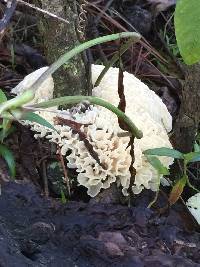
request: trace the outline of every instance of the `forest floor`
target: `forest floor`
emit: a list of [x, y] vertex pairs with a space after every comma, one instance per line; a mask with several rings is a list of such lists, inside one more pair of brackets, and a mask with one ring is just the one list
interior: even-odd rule
[[74, 266], [81, 267], [104, 267], [108, 266], [127, 267], [158, 267], [162, 266], [169, 267], [195, 267], [200, 266], [200, 261], [199, 257], [200, 249], [200, 234], [192, 229], [189, 230], [189, 225], [185, 224], [187, 214], [181, 205], [177, 205], [161, 216], [155, 211], [146, 208], [151, 199], [149, 195], [144, 193], [136, 198], [134, 206], [130, 208], [126, 206], [115, 204], [93, 204], [74, 201], [69, 201], [64, 206], [61, 202], [54, 199], [47, 199], [41, 195], [41, 192], [30, 182], [7, 182], [2, 187], [2, 194], [0, 200], [0, 263], [2, 267], [18, 267], [35, 266], [70, 267]]
[[[0, 267], [23, 267], [27, 266], [42, 267], [69, 267], [73, 266], [82, 267], [102, 267], [106, 266], [129, 267], [195, 267], [200, 266], [200, 236], [199, 227], [189, 213], [183, 202], [179, 202], [169, 208], [166, 190], [161, 192], [153, 209], [146, 208], [155, 196], [151, 191], [145, 191], [135, 198], [131, 207], [117, 203], [99, 203], [88, 199], [84, 192], [77, 196], [79, 192], [75, 192], [73, 197], [64, 204], [49, 183], [50, 196], [45, 196], [42, 179], [45, 164], [52, 160], [48, 147], [33, 138], [33, 133], [16, 123], [16, 129], [5, 142], [14, 153], [17, 166], [17, 174], [15, 182], [11, 180], [5, 163], [0, 157], [0, 178], [1, 184], [0, 207]], [[104, 7], [111, 20], [106, 20], [105, 16], [98, 15], [98, 11], [92, 5], [88, 7], [88, 12], [93, 20], [92, 14], [99, 17], [99, 21], [96, 25], [95, 32], [106, 33], [107, 28], [117, 31], [116, 25], [112, 21], [117, 21], [124, 27], [129, 30], [130, 24], [145, 36], [140, 44], [131, 48], [131, 56], [124, 55], [123, 60], [125, 68], [150, 85], [163, 99], [175, 119], [180, 103], [179, 97], [181, 88], [180, 81], [184, 79], [182, 69], [179, 63], [180, 57], [175, 44], [172, 17], [174, 6], [169, 6], [164, 10], [159, 10], [157, 6], [152, 6], [149, 1], [115, 1], [97, 1], [96, 5], [101, 11]], [[27, 74], [47, 64], [42, 54], [43, 49], [37, 29], [37, 19], [34, 14], [28, 7], [26, 17], [20, 5], [15, 12], [10, 25], [4, 32], [0, 48], [0, 86], [8, 96], [11, 89]], [[109, 58], [116, 48], [115, 44], [110, 44], [109, 49], [102, 46], [91, 50], [93, 60]], [[4, 5], [1, 3], [1, 11], [4, 12]], [[110, 6], [106, 6], [106, 2], [110, 2]], [[132, 18], [134, 13], [137, 20]]]

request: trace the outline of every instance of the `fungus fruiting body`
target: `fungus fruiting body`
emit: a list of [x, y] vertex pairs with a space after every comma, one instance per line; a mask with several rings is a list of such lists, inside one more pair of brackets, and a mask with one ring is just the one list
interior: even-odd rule
[[199, 225], [200, 223], [200, 193], [198, 193], [194, 195], [187, 200], [186, 204], [190, 212], [198, 223]]
[[[92, 197], [96, 196], [101, 190], [110, 187], [111, 183], [115, 182], [122, 187], [122, 191], [125, 196], [129, 193], [127, 191], [130, 186], [130, 181], [131, 175], [129, 170], [131, 163], [130, 147], [128, 146], [130, 139], [128, 136], [124, 137], [119, 137], [119, 133], [124, 132], [119, 126], [116, 115], [102, 107], [89, 105], [83, 112], [83, 105], [81, 104], [74, 108], [66, 110], [58, 110], [56, 106], [49, 111], [38, 111], [39, 114], [51, 123], [55, 125], [57, 132], [35, 123], [25, 122], [23, 123], [30, 125], [32, 130], [36, 132], [35, 137], [46, 137], [49, 141], [57, 144], [61, 148], [61, 152], [66, 158], [68, 163], [68, 167], [76, 169], [78, 184], [85, 186], [88, 190], [88, 194]], [[138, 194], [145, 188], [157, 191], [159, 183], [162, 178], [152, 166], [148, 162], [143, 152], [144, 150], [159, 147], [172, 147], [167, 134], [171, 129], [172, 125], [172, 119], [166, 107], [160, 98], [143, 83], [133, 75], [126, 72], [124, 74], [124, 91], [126, 99], [126, 113], [143, 133], [143, 138], [134, 140], [134, 145], [135, 161], [133, 166], [136, 170], [135, 182], [132, 186], [133, 193]], [[93, 95], [101, 98], [117, 106], [119, 102], [118, 89], [118, 68], [110, 68], [103, 78], [99, 86], [93, 89]], [[98, 155], [98, 160], [94, 157], [85, 144], [84, 140], [80, 139], [80, 134], [68, 125], [55, 124], [55, 116], [65, 119], [70, 120], [82, 125], [80, 130], [84, 135], [92, 146], [94, 151]], [[38, 103], [53, 97], [53, 82], [51, 77], [36, 91], [34, 101]], [[96, 65], [92, 65], [92, 81], [94, 85], [104, 66]], [[41, 75], [45, 68], [43, 68], [31, 74], [25, 78], [29, 80], [28, 86], [30, 87], [37, 78]], [[160, 157], [161, 162], [168, 168], [173, 161], [170, 157]], [[12, 92], [18, 94], [25, 90], [23, 80]]]
[[[52, 76], [49, 76], [41, 85], [35, 92], [35, 96], [32, 102], [33, 103], [37, 103], [48, 100], [53, 98], [53, 96], [54, 82]], [[49, 67], [43, 67], [33, 72], [28, 75], [14, 88], [11, 91], [13, 94], [20, 95], [26, 90], [30, 88], [33, 84], [48, 68]]]

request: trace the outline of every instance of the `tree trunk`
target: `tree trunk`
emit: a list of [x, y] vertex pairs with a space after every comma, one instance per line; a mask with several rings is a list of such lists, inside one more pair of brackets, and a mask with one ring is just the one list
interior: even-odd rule
[[[46, 58], [49, 63], [50, 64], [57, 60], [61, 55], [73, 48], [79, 44], [79, 39], [77, 33], [78, 14], [75, 1], [69, 0], [37, 0], [41, 8], [56, 15], [69, 21], [69, 24], [57, 19], [47, 15], [40, 16], [39, 23], [39, 30], [43, 40]], [[55, 97], [58, 97], [68, 95], [88, 95], [88, 84], [86, 66], [82, 56], [78, 55], [69, 62], [64, 65], [54, 74], [55, 88]]]
[[181, 105], [179, 115], [174, 126], [174, 129], [172, 139], [175, 148], [185, 153], [192, 151], [200, 120], [200, 64], [196, 64], [191, 66], [188, 66], [186, 72], [185, 83], [183, 87], [182, 94]]
[[[44, 51], [45, 56], [49, 64], [51, 64], [56, 61], [59, 57], [76, 46], [80, 44], [80, 38], [77, 30], [78, 26], [78, 13], [76, 3], [74, 0], [36, 0], [40, 8], [68, 21], [69, 23], [64, 22], [56, 18], [46, 15], [40, 14], [39, 21], [39, 31], [43, 41]], [[53, 75], [55, 85], [54, 92], [54, 97], [59, 97], [69, 95], [88, 95], [89, 91], [91, 90], [89, 70], [89, 64], [86, 59], [85, 52], [81, 55], [79, 54], [64, 65], [57, 71]], [[47, 173], [48, 181], [52, 181], [52, 176], [54, 180], [50, 183], [51, 189], [55, 194], [59, 194], [61, 189], [60, 187], [63, 175], [60, 171], [55, 174], [55, 166], [54, 168], [50, 161], [47, 165]], [[66, 194], [68, 199], [70, 194], [70, 190], [63, 190]], [[56, 161], [56, 165], [59, 170], [60, 163]], [[48, 189], [46, 193], [48, 196]]]

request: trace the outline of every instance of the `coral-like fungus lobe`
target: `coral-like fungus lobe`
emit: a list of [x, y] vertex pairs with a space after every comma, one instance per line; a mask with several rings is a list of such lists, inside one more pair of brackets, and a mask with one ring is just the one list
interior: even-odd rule
[[[51, 142], [56, 143], [60, 148], [61, 154], [66, 158], [68, 167], [76, 170], [78, 183], [88, 189], [88, 195], [94, 197], [103, 189], [109, 188], [112, 183], [115, 183], [122, 188], [122, 192], [125, 196], [131, 193], [138, 194], [144, 189], [158, 190], [158, 184], [166, 181], [150, 164], [143, 153], [146, 149], [161, 147], [172, 147], [167, 133], [172, 130], [172, 119], [165, 105], [159, 97], [143, 83], [133, 75], [125, 72], [123, 74], [123, 92], [126, 102], [126, 113], [134, 123], [143, 133], [142, 139], [134, 139], [134, 159], [133, 150], [129, 145], [130, 137], [126, 136], [120, 137], [119, 133], [124, 133], [120, 127], [116, 115], [102, 107], [89, 105], [83, 110], [82, 105], [77, 105], [74, 109], [60, 110], [56, 107], [43, 111], [37, 111], [37, 113], [52, 124], [54, 124], [56, 131], [50, 129], [35, 123], [31, 123], [27, 120], [22, 124], [29, 125], [34, 132], [36, 138], [44, 137]], [[93, 89], [92, 94], [107, 101], [116, 106], [118, 106], [120, 99], [118, 92], [118, 76], [119, 70], [116, 68], [110, 68], [101, 81], [100, 85]], [[54, 86], [52, 77], [49, 77], [35, 92], [34, 104], [53, 98], [53, 92]], [[38, 77], [47, 69], [45, 67], [30, 74], [12, 90], [13, 93], [20, 94], [33, 84]], [[99, 65], [92, 65], [92, 82], [94, 84], [104, 67]], [[174, 159], [167, 157], [158, 157], [163, 165], [168, 168], [172, 163]]]

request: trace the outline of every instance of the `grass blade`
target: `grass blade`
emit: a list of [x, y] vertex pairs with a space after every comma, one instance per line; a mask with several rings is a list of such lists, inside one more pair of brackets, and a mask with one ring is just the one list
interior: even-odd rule
[[56, 131], [56, 130], [52, 124], [51, 124], [46, 120], [37, 114], [32, 112], [26, 112], [22, 117], [21, 119], [23, 120], [27, 120], [33, 122], [35, 122], [41, 125]]
[[9, 169], [11, 176], [12, 177], [14, 178], [16, 174], [16, 166], [14, 157], [12, 152], [4, 145], [0, 144], [0, 155], [6, 162], [9, 168]]
[[164, 156], [170, 157], [178, 159], [183, 159], [184, 157], [184, 155], [180, 152], [174, 149], [163, 147], [160, 148], [150, 149], [143, 151], [143, 154], [147, 155]]

